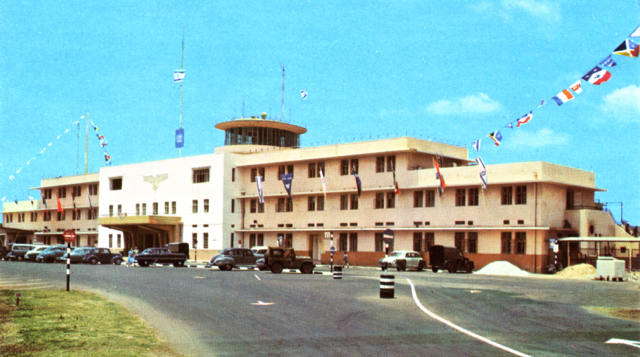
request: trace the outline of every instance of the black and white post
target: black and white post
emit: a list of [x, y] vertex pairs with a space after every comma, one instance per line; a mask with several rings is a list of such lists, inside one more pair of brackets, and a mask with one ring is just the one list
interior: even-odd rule
[[74, 230], [68, 229], [63, 232], [63, 237], [65, 241], [66, 243], [67, 241], [67, 258], [66, 281], [66, 291], [70, 291], [70, 263], [71, 243], [75, 242], [76, 236], [76, 234]]

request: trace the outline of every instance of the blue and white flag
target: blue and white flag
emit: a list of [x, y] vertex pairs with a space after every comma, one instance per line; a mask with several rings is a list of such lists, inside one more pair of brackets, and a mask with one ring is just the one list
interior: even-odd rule
[[473, 142], [472, 145], [477, 152], [479, 151], [481, 143], [481, 142], [480, 138], [479, 140]]
[[174, 73], [174, 82], [182, 82], [184, 78], [185, 74], [185, 71], [182, 69], [178, 70], [175, 70]]
[[309, 93], [305, 90], [301, 90], [301, 96], [303, 100], [306, 99], [306, 98], [308, 94]]
[[184, 147], [184, 129], [182, 128], [180, 128], [176, 130], [175, 135], [175, 148], [180, 148]]
[[478, 165], [479, 174], [482, 184], [483, 189], [487, 189], [487, 174], [486, 167], [481, 157], [477, 157], [475, 160]]
[[613, 59], [610, 53], [606, 58], [599, 63], [601, 66], [606, 67], [613, 67], [617, 65], [617, 64]]
[[263, 191], [262, 184], [262, 177], [260, 176], [256, 176], [257, 189], [258, 191], [259, 201], [260, 203], [264, 203]]
[[293, 174], [285, 174], [281, 176], [282, 181], [287, 192], [290, 198], [292, 199], [291, 188], [293, 176]]

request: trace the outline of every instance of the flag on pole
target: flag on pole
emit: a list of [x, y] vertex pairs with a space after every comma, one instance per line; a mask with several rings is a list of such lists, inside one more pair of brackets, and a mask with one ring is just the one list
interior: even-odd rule
[[259, 198], [259, 203], [264, 203], [263, 191], [262, 182], [262, 177], [260, 176], [256, 176], [257, 189]]
[[487, 174], [486, 167], [481, 157], [477, 157], [475, 160], [478, 165], [480, 179], [481, 179], [483, 189], [487, 189]]
[[441, 173], [440, 172], [440, 168], [435, 158], [433, 158], [433, 164], [436, 170], [436, 179], [439, 180], [439, 194], [441, 197], [446, 187], [446, 183]]
[[178, 70], [175, 70], [174, 73], [174, 82], [182, 82], [185, 76], [185, 71], [182, 69]]
[[359, 197], [361, 196], [362, 186], [360, 178], [357, 172], [356, 173], [354, 169], [352, 172], [352, 173], [354, 176], [355, 177], [358, 194], [358, 198]]
[[91, 197], [91, 193], [88, 187], [88, 196], [90, 207], [91, 212], [93, 209], [91, 200], [90, 195]]
[[489, 137], [493, 140], [494, 140], [496, 146], [499, 146], [502, 139], [502, 135], [500, 134], [499, 130], [489, 134]]
[[57, 211], [60, 212], [64, 212], [64, 211], [61, 204], [59, 197], [60, 196], [56, 196], [57, 198]]
[[288, 194], [291, 199], [292, 199], [291, 188], [292, 184], [293, 174], [285, 174], [280, 176], [284, 185], [284, 187]]
[[326, 201], [326, 184], [324, 178], [322, 169], [319, 169], [319, 172], [323, 189], [323, 191], [325, 199]]

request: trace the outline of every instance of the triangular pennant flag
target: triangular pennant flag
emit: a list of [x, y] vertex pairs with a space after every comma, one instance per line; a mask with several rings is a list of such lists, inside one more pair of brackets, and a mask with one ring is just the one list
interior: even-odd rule
[[634, 30], [628, 37], [640, 37], [640, 26]]
[[499, 146], [502, 139], [502, 135], [500, 134], [499, 130], [489, 134], [489, 137], [493, 140], [494, 140], [496, 146]]
[[283, 184], [290, 198], [292, 198], [291, 189], [292, 184], [293, 174], [285, 174], [281, 176], [281, 177]]
[[326, 201], [326, 184], [324, 178], [322, 169], [319, 170], [322, 185], [323, 189], [323, 191], [325, 199]]
[[479, 173], [483, 189], [487, 189], [487, 173], [486, 168], [483, 161], [480, 156], [475, 159], [475, 160], [478, 165]]
[[621, 55], [623, 56], [637, 58], [639, 55], [640, 51], [640, 47], [631, 40], [627, 39], [617, 47], [613, 52], [615, 54]]
[[478, 140], [473, 142], [472, 145], [477, 152], [479, 152], [479, 150], [481, 145], [481, 141], [480, 139]]
[[174, 82], [182, 82], [185, 76], [185, 71], [182, 69], [178, 70], [175, 70], [174, 73]]

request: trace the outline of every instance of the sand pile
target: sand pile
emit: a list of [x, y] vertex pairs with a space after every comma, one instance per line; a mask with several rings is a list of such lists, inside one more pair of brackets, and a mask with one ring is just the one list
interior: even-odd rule
[[489, 264], [484, 267], [476, 272], [474, 274], [489, 275], [516, 276], [528, 276], [532, 274], [523, 270], [508, 262], [504, 261], [497, 261]]
[[557, 277], [573, 279], [582, 279], [593, 278], [596, 273], [596, 268], [589, 264], [584, 263], [568, 267], [554, 275]]

